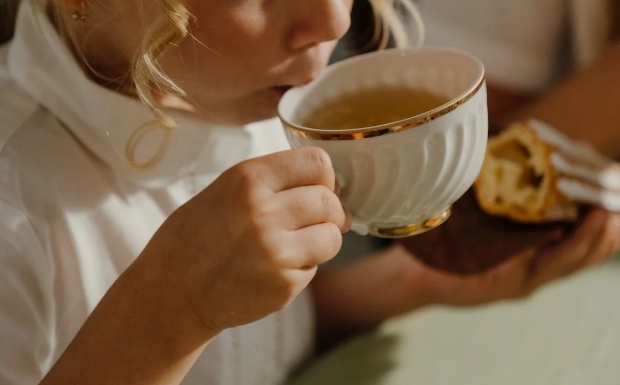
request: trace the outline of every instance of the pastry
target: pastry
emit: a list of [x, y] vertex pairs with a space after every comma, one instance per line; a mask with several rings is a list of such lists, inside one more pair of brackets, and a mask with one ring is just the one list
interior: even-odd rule
[[518, 222], [529, 223], [536, 223], [562, 221], [573, 222], [578, 218], [579, 208], [585, 204], [599, 205], [613, 211], [620, 210], [620, 166], [585, 144], [571, 140], [550, 126], [540, 121], [531, 120], [526, 122], [515, 123], [499, 134], [489, 139], [485, 161], [474, 186], [476, 197], [481, 208], [490, 215], [505, 217]]

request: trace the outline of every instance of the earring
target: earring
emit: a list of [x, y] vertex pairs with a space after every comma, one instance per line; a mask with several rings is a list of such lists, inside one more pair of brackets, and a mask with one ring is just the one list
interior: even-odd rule
[[72, 18], [74, 22], [78, 22], [82, 23], [86, 21], [87, 19], [87, 15], [85, 11], [86, 6], [85, 5], [84, 1], [83, 0], [80, 4], [80, 9], [75, 9], [72, 14]]

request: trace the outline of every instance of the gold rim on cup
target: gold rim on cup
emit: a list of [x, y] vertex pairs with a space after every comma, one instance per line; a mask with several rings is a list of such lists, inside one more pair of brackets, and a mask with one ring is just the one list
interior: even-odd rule
[[385, 135], [391, 133], [406, 131], [412, 128], [420, 126], [430, 122], [453, 111], [476, 95], [483, 85], [486, 79], [482, 76], [475, 86], [459, 97], [437, 108], [422, 114], [402, 120], [381, 125], [355, 129], [333, 130], [323, 130], [310, 128], [295, 124], [285, 119], [280, 114], [280, 118], [286, 130], [295, 135], [308, 139], [328, 141], [339, 140], [357, 140]]
[[424, 233], [438, 227], [448, 220], [451, 215], [452, 209], [451, 207], [439, 215], [418, 223], [395, 228], [381, 228], [369, 227], [369, 233], [375, 237], [393, 239], [404, 238]]

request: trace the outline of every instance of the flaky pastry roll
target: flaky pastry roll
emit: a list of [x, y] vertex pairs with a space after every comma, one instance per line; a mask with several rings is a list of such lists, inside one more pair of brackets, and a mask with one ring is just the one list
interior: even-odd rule
[[489, 139], [485, 161], [474, 186], [476, 197], [481, 208], [490, 215], [503, 216], [519, 222], [534, 223], [561, 221], [573, 221], [577, 219], [580, 206], [587, 204], [599, 206], [612, 211], [620, 211], [620, 166], [612, 160], [604, 156], [588, 145], [571, 139], [546, 123], [536, 120], [513, 124], [496, 136]]

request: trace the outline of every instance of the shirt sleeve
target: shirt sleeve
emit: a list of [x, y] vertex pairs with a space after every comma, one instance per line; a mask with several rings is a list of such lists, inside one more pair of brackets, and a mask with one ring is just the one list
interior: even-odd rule
[[51, 365], [54, 341], [53, 324], [53, 265], [50, 257], [45, 252], [26, 215], [0, 199], [0, 384], [9, 385], [30, 385], [39, 383]]

